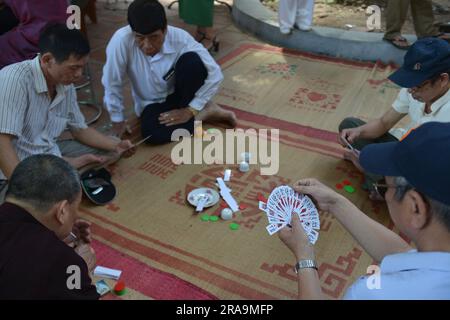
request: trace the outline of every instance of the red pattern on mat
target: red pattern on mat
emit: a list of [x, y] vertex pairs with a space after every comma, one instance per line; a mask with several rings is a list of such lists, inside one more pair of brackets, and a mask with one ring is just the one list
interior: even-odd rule
[[98, 241], [94, 241], [93, 246], [96, 252], [98, 265], [105, 266], [123, 271], [122, 275], [120, 279], [125, 282], [126, 286], [151, 298], [159, 300], [218, 300], [215, 296], [198, 287], [171, 274], [158, 270], [147, 265], [130, 256], [120, 252]]
[[[358, 261], [362, 254], [362, 250], [356, 247], [355, 247], [345, 256], [341, 256], [336, 260], [335, 264], [323, 263], [319, 266], [318, 272], [321, 283], [321, 287], [324, 293], [336, 299], [342, 295], [355, 268]], [[297, 276], [293, 270], [293, 266], [288, 264], [275, 264], [263, 263], [260, 268], [265, 271], [293, 281], [297, 281]]]
[[235, 281], [224, 277], [200, 266], [194, 265], [187, 261], [182, 260], [169, 254], [160, 251], [156, 249], [126, 238], [110, 230], [106, 229], [99, 225], [93, 223], [92, 226], [93, 233], [115, 244], [159, 263], [180, 271], [203, 281], [208, 282], [231, 293], [238, 295], [245, 299], [268, 300], [273, 300], [277, 297], [259, 291], [248, 286], [241, 282]]
[[358, 247], [354, 247], [346, 256], [340, 256], [334, 264], [322, 263], [319, 267], [318, 274], [319, 272], [319, 277], [322, 283], [321, 286], [324, 293], [332, 297], [337, 299], [341, 295], [348, 284], [349, 278], [352, 274], [361, 256], [363, 251]]
[[[224, 266], [206, 258], [193, 254], [184, 250], [143, 234], [137, 232], [122, 225], [109, 220], [103, 216], [94, 213], [84, 208], [80, 208], [80, 211], [103, 222], [108, 225], [117, 228], [127, 234], [157, 245], [191, 259], [204, 263], [208, 270], [217, 269], [222, 273], [231, 275], [247, 281], [253, 284], [279, 293], [287, 297], [294, 298], [297, 296], [296, 295], [286, 290], [256, 278]], [[102, 237], [109, 240], [113, 238], [117, 241], [117, 245], [127, 248], [131, 245], [132, 246], [135, 242], [124, 238], [116, 233], [99, 226], [95, 225], [93, 227], [93, 234], [98, 234]], [[133, 247], [133, 250], [139, 254], [146, 255], [145, 248], [156, 251], [157, 255], [159, 253], [156, 249], [150, 248], [138, 243], [139, 248]], [[197, 268], [195, 265], [184, 262], [189, 270]], [[202, 279], [203, 273], [198, 277], [196, 271], [192, 276]], [[161, 262], [158, 256], [153, 260]], [[97, 232], [101, 230], [101, 234]], [[168, 266], [172, 266], [171, 264], [167, 264]], [[217, 282], [216, 285], [221, 286]], [[180, 259], [174, 258], [178, 261]], [[232, 289], [231, 292], [235, 292]], [[166, 258], [165, 253], [164, 256]]]

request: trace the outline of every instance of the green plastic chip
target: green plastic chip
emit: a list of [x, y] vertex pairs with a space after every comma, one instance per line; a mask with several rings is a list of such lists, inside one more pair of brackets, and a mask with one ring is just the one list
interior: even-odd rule
[[354, 193], [355, 191], [355, 189], [351, 186], [348, 185], [344, 187], [344, 190], [348, 192], [349, 193]]
[[209, 220], [213, 222], [215, 222], [219, 220], [219, 217], [217, 216], [210, 216]]
[[201, 216], [201, 220], [206, 222], [210, 220], [210, 216], [206, 214], [204, 214]]
[[229, 226], [231, 230], [235, 230], [234, 231], [239, 229], [239, 224], [235, 223], [231, 223]]

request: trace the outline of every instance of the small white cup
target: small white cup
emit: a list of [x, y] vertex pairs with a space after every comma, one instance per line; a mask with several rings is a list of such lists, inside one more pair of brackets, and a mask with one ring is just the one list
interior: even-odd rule
[[249, 164], [247, 162], [243, 161], [244, 162], [241, 162], [239, 166], [239, 170], [242, 172], [248, 172], [249, 170]]
[[233, 218], [233, 214], [232, 210], [228, 208], [224, 208], [221, 212], [221, 218], [224, 220], [231, 220]]

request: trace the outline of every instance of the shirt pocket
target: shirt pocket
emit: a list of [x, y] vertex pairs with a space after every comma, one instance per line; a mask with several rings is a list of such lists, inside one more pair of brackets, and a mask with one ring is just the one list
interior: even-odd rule
[[56, 114], [51, 114], [50, 112], [49, 116], [45, 129], [43, 134], [44, 134], [43, 138], [48, 141], [50, 142], [54, 142], [63, 132], [67, 127], [70, 120], [67, 116], [64, 116]]

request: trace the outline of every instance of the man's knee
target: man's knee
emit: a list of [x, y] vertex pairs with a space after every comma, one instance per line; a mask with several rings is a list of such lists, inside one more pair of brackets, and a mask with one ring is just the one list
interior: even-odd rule
[[176, 64], [175, 69], [176, 74], [180, 75], [181, 74], [199, 74], [206, 79], [207, 75], [207, 70], [202, 60], [199, 55], [195, 52], [187, 52], [181, 55]]
[[351, 117], [347, 117], [349, 118], [345, 118], [339, 125], [339, 132], [341, 132], [345, 129], [355, 128], [361, 126], [366, 123], [362, 120], [357, 118]]

